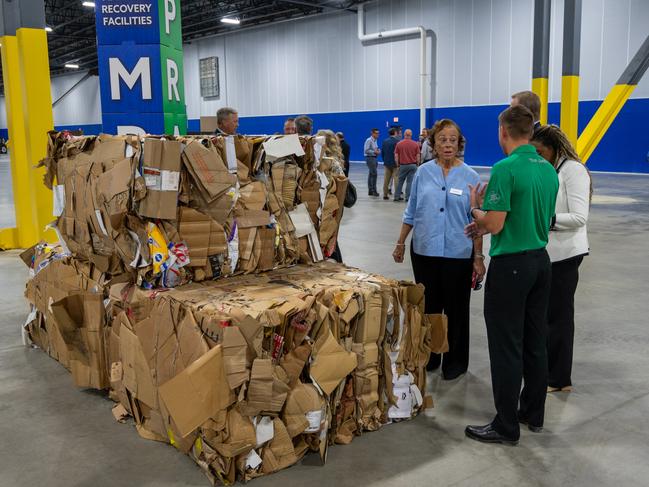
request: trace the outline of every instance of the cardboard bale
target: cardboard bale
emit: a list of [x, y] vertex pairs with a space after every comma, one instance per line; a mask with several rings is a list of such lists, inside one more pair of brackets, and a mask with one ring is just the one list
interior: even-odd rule
[[[318, 452], [324, 462], [329, 444], [348, 443], [363, 432], [378, 429], [392, 417], [409, 419], [431, 400], [418, 399], [425, 388], [425, 365], [433, 338], [433, 317], [423, 315], [423, 294], [420, 286], [399, 282], [330, 262], [288, 267], [186, 284], [172, 289], [142, 289], [129, 279], [119, 282], [93, 265], [68, 256], [57, 257], [36, 250], [24, 260], [41, 268], [28, 285], [28, 298], [43, 307], [43, 313], [36, 305], [27, 325], [31, 338], [57, 352], [51, 354], [74, 372], [78, 381], [95, 382], [95, 377], [85, 372], [98, 367], [103, 370], [112, 398], [120, 403], [117, 418], [132, 415], [139, 435], [148, 439], [167, 442], [191, 456], [215, 484], [249, 479], [289, 467], [309, 451]], [[243, 218], [261, 218], [259, 203], [250, 203], [250, 208], [241, 207]], [[252, 259], [261, 259], [252, 245]], [[179, 223], [185, 210], [181, 203]], [[63, 278], [57, 287], [57, 273]]]

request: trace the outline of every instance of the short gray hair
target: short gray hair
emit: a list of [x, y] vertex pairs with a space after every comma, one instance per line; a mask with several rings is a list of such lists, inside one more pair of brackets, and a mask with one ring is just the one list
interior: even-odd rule
[[217, 124], [220, 124], [225, 121], [225, 119], [232, 115], [237, 114], [238, 114], [237, 110], [233, 108], [229, 107], [221, 107], [217, 112]]
[[313, 128], [313, 120], [306, 115], [301, 115], [295, 118], [296, 130], [299, 135], [311, 135]]

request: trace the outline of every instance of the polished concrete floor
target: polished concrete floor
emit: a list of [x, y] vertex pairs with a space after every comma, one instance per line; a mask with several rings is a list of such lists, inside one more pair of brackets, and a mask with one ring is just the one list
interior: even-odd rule
[[[513, 485], [592, 486], [596, 485], [649, 486], [649, 310], [647, 238], [649, 234], [649, 177], [602, 175], [594, 175], [596, 193], [589, 225], [592, 253], [584, 262], [576, 302], [577, 325], [573, 393], [548, 396], [545, 432], [536, 435], [524, 429], [518, 447], [490, 446], [465, 439], [463, 431], [467, 423], [488, 423], [493, 413], [486, 339], [482, 311], [482, 291], [476, 292], [472, 303], [471, 364], [467, 376], [446, 383], [433, 373], [428, 386], [435, 398], [436, 408], [409, 422], [392, 425], [354, 440], [351, 445], [332, 447], [326, 466], [316, 466], [312, 458], [281, 472], [252, 482], [259, 487], [276, 485], [347, 486]], [[205, 486], [210, 484], [193, 462], [167, 445], [140, 439], [132, 424], [116, 424], [110, 412], [112, 403], [98, 392], [76, 390], [67, 371], [40, 351], [23, 347], [19, 330], [29, 309], [22, 295], [27, 272], [15, 251], [0, 253], [0, 486]], [[395, 264], [390, 255], [398, 234], [403, 204], [366, 197], [365, 166], [360, 164], [352, 167], [352, 179], [358, 187], [359, 203], [345, 212], [341, 234], [341, 248], [347, 263], [397, 278], [412, 279], [409, 263]], [[7, 182], [0, 179], [0, 205]], [[0, 222], [12, 217], [1, 213]]]

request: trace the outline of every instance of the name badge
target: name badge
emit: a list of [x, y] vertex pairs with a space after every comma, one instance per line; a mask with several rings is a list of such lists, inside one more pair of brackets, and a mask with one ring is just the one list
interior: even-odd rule
[[461, 196], [463, 193], [464, 192], [460, 189], [455, 188], [451, 188], [450, 191], [450, 193], [456, 195]]

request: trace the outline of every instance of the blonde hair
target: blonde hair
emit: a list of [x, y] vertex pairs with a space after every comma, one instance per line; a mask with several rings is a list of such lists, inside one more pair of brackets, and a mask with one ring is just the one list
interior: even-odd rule
[[335, 158], [341, 165], [345, 159], [344, 158], [339, 140], [335, 133], [331, 130], [327, 129], [321, 129], [317, 132], [316, 136], [325, 136], [324, 156]]

